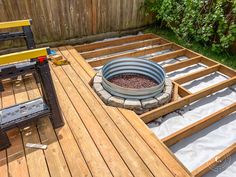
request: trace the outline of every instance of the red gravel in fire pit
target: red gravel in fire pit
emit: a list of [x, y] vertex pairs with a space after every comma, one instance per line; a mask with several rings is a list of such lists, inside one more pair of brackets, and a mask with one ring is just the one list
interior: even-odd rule
[[140, 89], [141, 88], [147, 88], [151, 87], [156, 86], [160, 83], [158, 83], [153, 79], [144, 75], [138, 74], [119, 74], [121, 75], [117, 75], [107, 80], [110, 82], [119, 86], [126, 88]]

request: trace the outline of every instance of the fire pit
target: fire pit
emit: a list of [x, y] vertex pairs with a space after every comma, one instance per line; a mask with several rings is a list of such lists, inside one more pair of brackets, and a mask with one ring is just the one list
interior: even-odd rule
[[142, 59], [130, 58], [122, 58], [110, 62], [103, 66], [102, 70], [99, 71], [94, 78], [93, 87], [96, 92], [105, 104], [112, 106], [134, 110], [137, 114], [141, 114], [155, 108], [160, 106], [170, 101], [172, 93], [172, 82], [167, 78], [163, 69], [159, 64], [146, 60]]

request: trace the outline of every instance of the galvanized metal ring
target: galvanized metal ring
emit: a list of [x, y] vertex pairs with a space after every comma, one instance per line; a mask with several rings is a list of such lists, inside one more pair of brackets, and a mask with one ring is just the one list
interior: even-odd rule
[[[112, 61], [103, 66], [102, 71], [102, 84], [105, 90], [106, 90], [113, 95], [128, 99], [145, 99], [153, 97], [157, 95], [163, 91], [165, 83], [165, 79], [166, 75], [164, 69], [158, 64], [149, 60], [132, 58], [121, 58]], [[144, 75], [151, 78], [156, 81], [159, 85], [152, 87], [148, 88], [134, 89], [121, 87], [110, 82], [107, 80], [117, 75], [122, 74], [131, 74], [129, 73], [135, 74], [139, 74]]]

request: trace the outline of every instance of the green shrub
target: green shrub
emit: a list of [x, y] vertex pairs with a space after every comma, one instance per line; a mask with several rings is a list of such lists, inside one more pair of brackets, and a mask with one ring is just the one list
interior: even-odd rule
[[157, 20], [161, 25], [159, 26], [166, 26], [170, 28], [174, 31], [176, 35], [189, 42], [193, 40], [204, 44], [211, 47], [213, 51], [220, 52], [229, 48], [236, 39], [236, 0], [144, 0], [144, 7], [147, 13], [155, 15]]

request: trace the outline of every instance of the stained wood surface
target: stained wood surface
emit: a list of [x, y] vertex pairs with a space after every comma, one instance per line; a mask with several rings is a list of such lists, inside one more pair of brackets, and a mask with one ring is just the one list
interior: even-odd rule
[[[70, 61], [71, 65], [59, 66], [56, 67], [50, 64], [53, 81], [55, 86], [63, 116], [65, 120], [65, 126], [54, 131], [48, 118], [43, 118], [35, 125], [33, 124], [20, 131], [16, 129], [10, 132], [12, 145], [9, 149], [0, 152], [0, 167], [1, 171], [0, 176], [26, 176], [61, 176], [65, 177], [70, 176], [95, 176], [99, 177], [104, 176], [161, 176], [165, 177], [172, 176], [190, 176], [190, 174], [159, 139], [156, 139], [140, 118], [130, 111], [122, 111], [117, 108], [107, 106], [103, 104], [89, 85], [90, 81], [95, 73], [91, 67], [72, 46], [56, 48], [57, 53], [61, 55], [66, 59]], [[2, 106], [4, 107], [36, 98], [41, 96], [40, 86], [36, 84], [34, 77], [31, 76], [18, 83], [12, 82], [3, 83], [6, 90], [1, 95]], [[27, 142], [32, 143], [40, 143], [49, 145], [47, 150], [38, 150], [25, 147]]]
[[[213, 93], [236, 84], [236, 71], [230, 68], [179, 45], [173, 43], [158, 36], [152, 35], [152, 39], [148, 39], [146, 35], [140, 35], [142, 36], [133, 37], [131, 42], [127, 41], [124, 39], [116, 39], [108, 42], [110, 46], [105, 46], [106, 42], [93, 43], [79, 46], [77, 49], [78, 51], [82, 50], [86, 51], [79, 53], [87, 60], [91, 67], [95, 67], [102, 66], [110, 61], [120, 57], [141, 57], [145, 55], [169, 49], [169, 52], [148, 58], [150, 60], [156, 62], [167, 62], [164, 68], [167, 73], [176, 72], [180, 71], [180, 69], [191, 67], [194, 65], [200, 65], [205, 68], [198, 71], [191, 72], [183, 76], [178, 77], [173, 80], [174, 87], [173, 92], [173, 97], [170, 103], [143, 114], [139, 117], [145, 122], [149, 122], [194, 102]], [[170, 146], [196, 133], [222, 119], [236, 110], [235, 107], [236, 102], [192, 124], [168, 136], [161, 141], [168, 146]], [[203, 77], [216, 72], [226, 76], [226, 80], [193, 93], [181, 85], [183, 84]], [[204, 164], [200, 166], [192, 172], [192, 176], [201, 176], [209, 171], [213, 167], [219, 164], [223, 160], [234, 153], [235, 153], [235, 143], [233, 145], [224, 150], [219, 154]], [[130, 111], [123, 109], [119, 109], [123, 115], [125, 115], [130, 121], [131, 125], [135, 126], [137, 122], [133, 123], [132, 119], [137, 115]], [[93, 72], [93, 69], [86, 66], [86, 71]], [[167, 61], [171, 59], [175, 59], [175, 62], [171, 64]], [[183, 56], [188, 58], [182, 59], [177, 58]], [[140, 132], [140, 136], [144, 136], [145, 133]], [[174, 168], [169, 162], [168, 167]], [[158, 43], [152, 43], [152, 41], [161, 41]], [[137, 40], [144, 37], [143, 41], [139, 41]], [[142, 128], [136, 129], [142, 131]], [[89, 47], [93, 45], [93, 49]], [[216, 158], [220, 160], [215, 161]], [[164, 160], [165, 157], [161, 156]], [[92, 73], [93, 76], [96, 73]], [[123, 41], [122, 44], [119, 42]]]
[[[159, 117], [236, 83], [236, 72], [229, 68], [201, 55], [152, 34], [148, 34], [83, 45], [74, 47], [68, 46], [56, 48], [57, 53], [69, 61], [71, 65], [59, 66], [54, 66], [50, 64], [51, 72], [62, 113], [65, 119], [65, 126], [54, 131], [48, 118], [41, 119], [36, 125], [32, 124], [22, 130], [15, 129], [8, 132], [12, 146], [8, 149], [0, 152], [0, 177], [17, 176], [99, 176], [177, 176], [181, 177], [194, 175], [200, 176], [208, 171], [210, 166], [216, 166], [219, 162], [212, 159], [190, 173], [176, 158], [167, 147], [207, 127], [235, 111], [235, 103], [171, 135], [164, 139], [160, 140], [150, 131], [143, 121], [147, 122]], [[133, 112], [128, 110], [106, 106], [91, 88], [91, 81], [96, 73], [92, 66], [100, 66], [111, 60], [121, 56], [141, 56], [167, 49], [171, 49], [169, 53], [151, 57], [150, 61], [163, 62], [175, 57], [187, 56], [189, 59], [180, 60], [173, 64], [169, 64], [164, 67], [167, 72], [171, 72], [197, 64], [202, 63], [206, 68], [172, 80], [175, 86], [173, 102], [138, 116]], [[5, 107], [36, 98], [40, 96], [40, 86], [36, 84], [35, 79], [31, 76], [20, 82], [4, 82], [5, 91], [1, 93], [0, 106]], [[192, 93], [181, 85], [182, 84], [215, 72], [219, 72], [227, 76], [226, 80], [194, 93]], [[24, 147], [27, 142], [48, 144], [48, 150], [37, 150]], [[235, 152], [235, 143], [216, 156], [222, 160]], [[109, 56], [100, 61], [87, 62], [84, 57], [95, 57], [114, 53], [116, 56]], [[151, 48], [147, 48], [137, 51], [127, 51], [129, 50], [156, 44], [161, 45]], [[127, 50], [126, 54], [115, 54]], [[40, 175], [36, 172], [40, 170]], [[94, 7], [93, 11], [97, 13]]]

